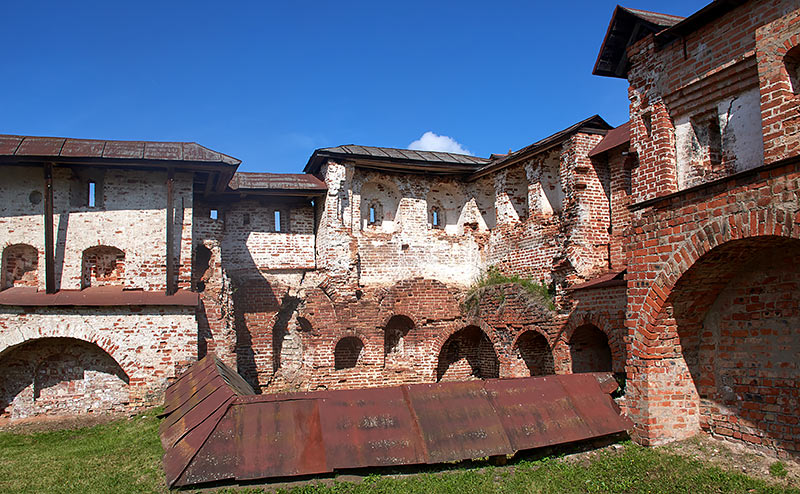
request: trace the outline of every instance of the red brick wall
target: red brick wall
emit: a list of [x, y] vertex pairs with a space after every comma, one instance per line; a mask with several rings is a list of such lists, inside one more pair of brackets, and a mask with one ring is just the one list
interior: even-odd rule
[[[796, 209], [800, 177], [800, 168], [796, 163], [660, 202], [639, 213], [632, 226], [634, 234], [630, 245], [628, 298], [629, 360], [626, 368], [629, 385], [628, 403], [641, 442], [654, 443], [689, 435], [701, 427], [738, 439], [796, 451], [797, 436], [793, 424], [795, 413], [780, 415], [788, 408], [777, 405], [793, 399], [784, 384], [791, 385], [798, 371], [790, 365], [778, 370], [785, 377], [771, 376], [775, 349], [788, 337], [778, 328], [794, 316], [796, 274], [788, 260], [783, 260], [783, 272], [770, 276], [771, 267], [758, 265], [759, 259], [780, 259], [779, 254], [795, 244], [785, 239], [800, 237], [800, 221]], [[742, 376], [732, 368], [748, 368], [749, 387], [770, 388], [767, 398], [739, 399], [738, 405], [750, 411], [728, 407], [724, 403], [726, 385], [740, 396], [749, 391], [741, 385]], [[711, 325], [738, 338], [750, 338], [747, 349], [715, 342]], [[776, 406], [762, 425], [753, 419], [766, 412], [765, 404]], [[732, 421], [747, 421], [748, 429], [730, 427]], [[725, 374], [730, 386], [710, 379]], [[713, 354], [716, 367], [702, 364]], [[742, 323], [747, 326], [748, 336], [744, 336]], [[725, 405], [725, 413], [714, 410]], [[757, 338], [749, 330], [760, 332]], [[756, 433], [759, 427], [768, 430]]]
[[38, 287], [38, 251], [32, 246], [24, 244], [16, 244], [5, 247], [2, 252], [2, 285], [0, 289], [3, 289], [14, 286], [21, 286]]

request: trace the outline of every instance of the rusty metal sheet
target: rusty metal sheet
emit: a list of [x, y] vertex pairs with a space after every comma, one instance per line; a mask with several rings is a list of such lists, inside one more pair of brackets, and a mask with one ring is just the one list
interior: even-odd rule
[[428, 463], [438, 463], [490, 456], [510, 454], [514, 452], [497, 415], [489, 400], [482, 381], [468, 381], [431, 384], [410, 385], [405, 387], [409, 401], [417, 418], [429, 457]]
[[23, 141], [16, 150], [16, 156], [58, 156], [66, 138], [46, 137], [25, 137]]
[[177, 444], [184, 436], [202, 423], [210, 415], [214, 413], [221, 407], [231, 401], [236, 396], [231, 390], [223, 385], [214, 387], [212, 392], [207, 395], [194, 406], [189, 409], [181, 416], [172, 423], [168, 422], [173, 419], [172, 414], [163, 421], [159, 428], [159, 431], [162, 443], [165, 447], [171, 447]]
[[158, 160], [181, 161], [183, 158], [183, 148], [182, 143], [176, 142], [144, 142], [144, 158], [147, 159]]
[[189, 376], [183, 375], [182, 380], [178, 380], [169, 387], [165, 393], [165, 413], [170, 413], [176, 409], [186, 401], [201, 388], [209, 380], [218, 375], [213, 365], [198, 369]]
[[576, 411], [588, 425], [592, 434], [585, 438], [598, 437], [623, 431], [632, 428], [633, 424], [630, 420], [620, 415], [618, 406], [607, 394], [603, 392], [597, 379], [593, 374], [572, 374], [555, 376], [562, 384], [571, 399]]
[[23, 136], [4, 135], [0, 135], [0, 155], [14, 155], [23, 139]]
[[238, 438], [235, 432], [235, 415], [232, 411], [234, 407], [230, 407], [201, 447], [174, 485], [175, 487], [228, 480], [235, 480], [238, 463]]
[[167, 484], [172, 487], [203, 445], [207, 439], [212, 433], [223, 416], [229, 411], [229, 405], [234, 401], [232, 396], [224, 405], [219, 407], [211, 413], [200, 423], [181, 438], [179, 442], [168, 448], [163, 458], [163, 462]]
[[490, 380], [486, 384], [486, 389], [514, 449], [523, 450], [582, 440], [592, 437], [591, 429], [574, 407], [571, 396], [567, 393], [561, 381], [554, 376], [530, 378]]
[[169, 412], [159, 428], [165, 449], [164, 466], [169, 486], [186, 486], [215, 481], [234, 480], [240, 481], [319, 474], [339, 469], [446, 462], [513, 453], [519, 450], [572, 442], [624, 431], [633, 425], [622, 416], [608, 393], [617, 387], [609, 373], [600, 373], [414, 385], [398, 387], [261, 395], [248, 394], [251, 390], [241, 377], [211, 354], [193, 366], [173, 384], [167, 392]]
[[144, 151], [144, 141], [107, 141], [103, 151], [103, 158], [132, 159], [142, 159]]
[[92, 287], [81, 290], [61, 290], [52, 294], [39, 291], [34, 287], [12, 287], [0, 292], [0, 305], [21, 306], [148, 306], [156, 305], [163, 306], [196, 306], [199, 302], [198, 294], [190, 291], [181, 289], [172, 295], [167, 295], [162, 291], [124, 290], [120, 287]]
[[355, 468], [373, 466], [406, 465], [427, 463], [427, 457], [423, 441], [402, 387], [397, 387], [337, 391], [329, 393], [327, 398], [320, 400], [320, 416], [328, 464], [334, 469]]
[[75, 139], [71, 139], [67, 138], [61, 150], [60, 156], [65, 157], [88, 157], [97, 158], [102, 156], [103, 150], [105, 145], [105, 141], [101, 140]]
[[234, 406], [233, 411], [236, 415], [236, 434], [238, 445], [238, 463], [236, 479], [245, 480], [325, 473], [331, 471], [327, 464], [320, 422], [319, 409], [317, 400], [296, 400], [255, 403]]

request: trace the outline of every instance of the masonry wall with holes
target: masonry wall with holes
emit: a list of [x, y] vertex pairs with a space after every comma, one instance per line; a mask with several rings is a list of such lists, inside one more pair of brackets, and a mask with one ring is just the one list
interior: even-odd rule
[[[547, 150], [522, 163], [514, 165], [493, 175], [495, 186], [497, 213], [497, 227], [492, 230], [486, 264], [497, 266], [504, 272], [523, 275], [557, 287], [559, 295], [570, 285], [590, 278], [599, 273], [624, 266], [621, 242], [628, 222], [626, 213], [627, 195], [619, 153], [593, 161], [588, 156], [589, 151], [601, 140], [602, 136], [578, 133], [554, 149]], [[610, 236], [609, 229], [612, 214], [616, 224]]]
[[0, 307], [0, 401], [0, 418], [21, 418], [37, 415], [64, 415], [126, 411], [161, 404], [163, 388], [197, 357], [197, 329], [193, 307], [37, 307], [5, 307]]
[[[166, 285], [166, 172], [112, 169], [55, 167], [53, 180], [55, 260], [56, 289], [81, 289], [89, 286], [110, 285], [149, 290], [164, 290]], [[45, 287], [43, 169], [35, 166], [10, 166], [3, 169], [7, 179], [0, 185], [0, 247], [3, 257], [2, 288], [18, 285]], [[176, 173], [175, 178], [175, 255], [179, 286], [188, 288], [191, 271], [192, 200], [192, 174]]]

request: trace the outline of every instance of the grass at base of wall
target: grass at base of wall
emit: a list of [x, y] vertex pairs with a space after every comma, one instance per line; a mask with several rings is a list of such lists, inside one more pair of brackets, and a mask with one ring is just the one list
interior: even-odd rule
[[[549, 458], [534, 461], [518, 460], [504, 467], [485, 466], [460, 468], [449, 466], [439, 472], [397, 475], [370, 475], [355, 483], [329, 479], [280, 490], [292, 494], [331, 493], [425, 493], [567, 493], [574, 492], [647, 493], [781, 493], [800, 493], [800, 489], [749, 477], [741, 473], [722, 470], [705, 462], [671, 454], [662, 449], [645, 448], [626, 441], [620, 446], [605, 448], [595, 453], [565, 458]], [[145, 415], [84, 429], [22, 434], [0, 432], [0, 493], [167, 493], [161, 463], [162, 451], [157, 433], [158, 421], [151, 410]], [[217, 492], [265, 492], [260, 488], [224, 489]]]

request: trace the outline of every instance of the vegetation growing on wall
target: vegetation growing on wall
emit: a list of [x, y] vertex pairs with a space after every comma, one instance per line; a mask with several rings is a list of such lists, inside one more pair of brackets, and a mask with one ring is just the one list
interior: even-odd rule
[[498, 304], [504, 302], [504, 295], [502, 291], [495, 288], [500, 285], [515, 284], [522, 288], [529, 302], [552, 311], [556, 310], [550, 288], [531, 279], [516, 275], [505, 275], [495, 266], [490, 266], [473, 284], [467, 291], [462, 306], [465, 313], [472, 313], [478, 310], [481, 301], [489, 297], [494, 297]]

